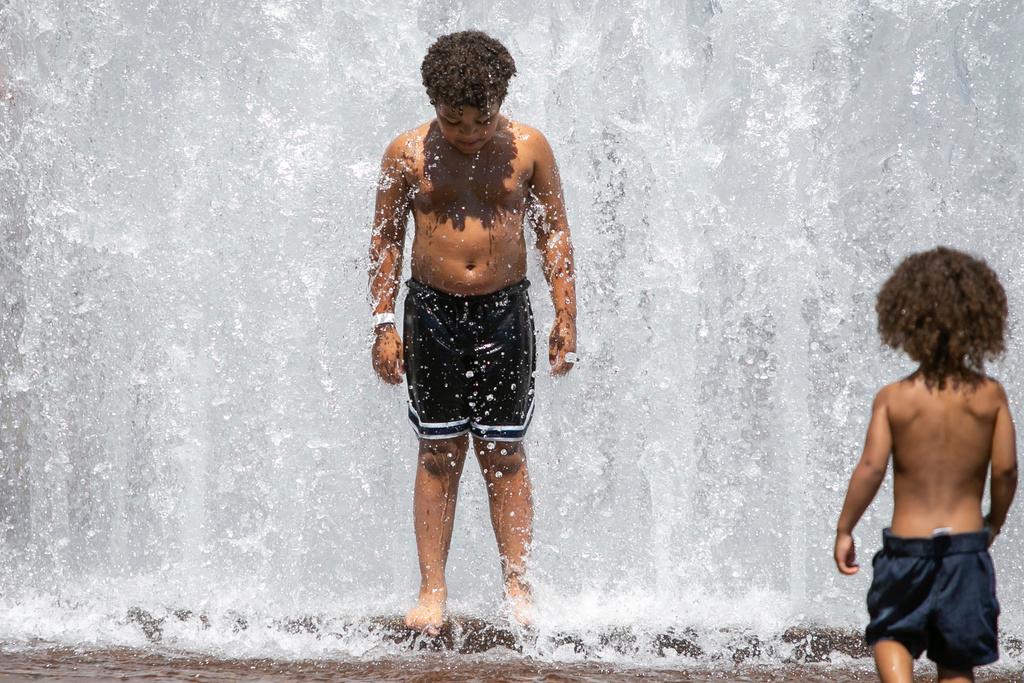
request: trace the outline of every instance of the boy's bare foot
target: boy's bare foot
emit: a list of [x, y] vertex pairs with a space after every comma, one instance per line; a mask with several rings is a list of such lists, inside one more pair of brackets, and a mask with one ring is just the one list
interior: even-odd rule
[[532, 592], [527, 584], [520, 577], [512, 576], [506, 580], [505, 588], [514, 621], [521, 627], [531, 627], [534, 621]]
[[410, 628], [431, 637], [439, 636], [444, 619], [444, 612], [446, 601], [446, 589], [425, 590], [421, 589], [417, 605], [408, 612], [405, 618], [405, 624]]

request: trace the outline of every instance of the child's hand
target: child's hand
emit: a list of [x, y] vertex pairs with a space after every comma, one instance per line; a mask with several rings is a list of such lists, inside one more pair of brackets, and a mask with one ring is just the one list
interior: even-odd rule
[[856, 562], [855, 545], [854, 540], [851, 534], [843, 532], [837, 532], [834, 550], [834, 559], [837, 567], [840, 572], [845, 575], [853, 575], [859, 571], [859, 566]]
[[566, 314], [558, 313], [551, 330], [549, 342], [549, 359], [552, 369], [552, 374], [558, 376], [564, 375], [572, 369], [574, 361], [571, 355], [567, 360], [567, 354], [576, 354], [576, 323], [573, 317]]
[[401, 340], [394, 325], [380, 325], [375, 328], [375, 337], [372, 349], [372, 359], [373, 367], [380, 379], [389, 384], [398, 384], [402, 382], [402, 375], [404, 371], [402, 344]]

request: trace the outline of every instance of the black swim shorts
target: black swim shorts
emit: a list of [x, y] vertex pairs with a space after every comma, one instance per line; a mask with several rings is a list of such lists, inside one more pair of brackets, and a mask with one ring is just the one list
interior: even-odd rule
[[404, 354], [409, 397], [409, 416], [419, 439], [445, 439], [471, 432], [476, 438], [499, 441], [518, 441], [523, 439], [532, 416], [534, 388], [535, 353], [534, 324], [526, 280], [494, 293], [476, 296], [460, 296], [439, 291], [410, 279], [404, 307]]
[[1000, 609], [995, 593], [994, 568], [987, 547], [988, 531], [938, 535], [931, 538], [904, 538], [896, 536], [887, 528], [883, 533], [883, 548], [873, 559], [874, 576], [867, 600], [871, 620], [866, 630], [866, 639], [869, 645], [888, 639], [902, 643], [916, 659], [927, 649], [928, 658], [942, 666], [962, 671], [998, 660], [997, 619]]

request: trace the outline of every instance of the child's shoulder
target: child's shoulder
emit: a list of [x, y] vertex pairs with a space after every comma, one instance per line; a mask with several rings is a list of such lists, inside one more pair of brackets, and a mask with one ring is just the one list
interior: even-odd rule
[[413, 154], [417, 146], [421, 146], [424, 139], [429, 132], [430, 122], [426, 122], [414, 128], [404, 131], [396, 136], [389, 144], [386, 150], [385, 154], [389, 156], [408, 156]]
[[910, 378], [903, 378], [885, 385], [877, 391], [874, 399], [874, 403], [876, 407], [887, 405], [898, 400], [906, 394], [913, 386]]
[[429, 132], [431, 122], [427, 122], [421, 125], [401, 133], [394, 138], [385, 149], [382, 162], [384, 167], [393, 169], [395, 173], [415, 173], [415, 169], [420, 168], [423, 164], [417, 163], [421, 156], [425, 138]]
[[[882, 387], [877, 393], [874, 400], [875, 407], [889, 407], [923, 399], [935, 398], [934, 390], [930, 389], [922, 377], [916, 373], [890, 383]], [[986, 375], [981, 375], [973, 382], [948, 387], [950, 391], [962, 393], [964, 398], [972, 403], [989, 404], [995, 405], [1007, 403], [1007, 395], [1001, 383], [996, 379]]]
[[511, 132], [518, 148], [525, 150], [533, 155], [551, 155], [551, 146], [544, 134], [538, 129], [523, 122], [507, 119], [509, 129]]
[[534, 140], [545, 139], [540, 130], [524, 122], [505, 117], [509, 127], [518, 140], [529, 141]]
[[985, 397], [997, 404], [1008, 404], [1008, 397], [1004, 387], [998, 380], [988, 376], [984, 376], [979, 385], [979, 390], [985, 391]]

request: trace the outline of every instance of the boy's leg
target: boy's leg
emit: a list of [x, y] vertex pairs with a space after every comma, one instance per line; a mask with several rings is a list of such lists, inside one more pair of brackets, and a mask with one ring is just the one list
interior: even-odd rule
[[487, 486], [491, 519], [498, 547], [506, 593], [513, 604], [514, 616], [519, 623], [525, 625], [530, 624], [531, 594], [525, 578], [526, 560], [532, 541], [533, 507], [531, 485], [522, 442], [488, 441], [474, 437], [476, 454]]
[[896, 640], [881, 640], [874, 645], [874, 654], [877, 672], [882, 683], [913, 683], [913, 657], [907, 648]]
[[938, 681], [942, 683], [974, 683], [974, 678], [973, 669], [963, 670], [956, 670], [938, 665]]
[[468, 446], [468, 435], [438, 440], [421, 439], [414, 491], [414, 522], [421, 577], [418, 604], [407, 613], [405, 623], [410, 627], [430, 635], [437, 635], [443, 622], [447, 592], [445, 580], [445, 568], [452, 534], [459, 482]]

